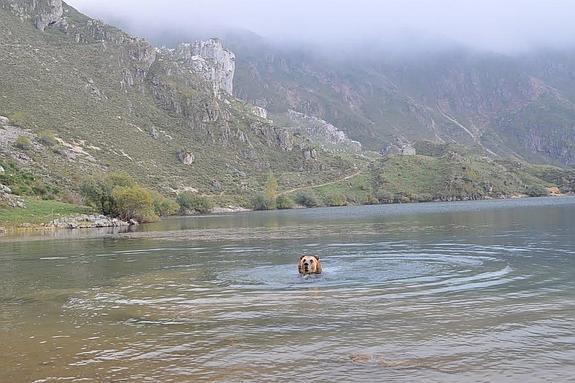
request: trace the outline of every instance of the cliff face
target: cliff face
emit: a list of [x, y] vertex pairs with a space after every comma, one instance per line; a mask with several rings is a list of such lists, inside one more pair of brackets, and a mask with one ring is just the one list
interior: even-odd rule
[[197, 41], [193, 43], [184, 43], [179, 45], [175, 51], [176, 59], [181, 59], [193, 70], [201, 75], [208, 81], [212, 82], [214, 87], [214, 93], [221, 89], [230, 95], [233, 94], [233, 80], [235, 69], [235, 55], [230, 51], [224, 48], [220, 39], [211, 39], [206, 41]]
[[44, 31], [47, 26], [56, 24], [61, 21], [63, 14], [63, 4], [61, 0], [37, 0], [33, 1], [23, 0], [3, 0], [1, 3], [3, 7], [10, 10], [14, 14], [23, 19], [31, 19], [37, 29]]

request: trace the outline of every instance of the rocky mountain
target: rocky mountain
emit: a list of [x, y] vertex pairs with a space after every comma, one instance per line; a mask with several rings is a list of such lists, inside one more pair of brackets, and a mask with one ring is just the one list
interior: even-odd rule
[[566, 166], [575, 164], [575, 51], [539, 51], [513, 56], [474, 51], [458, 47], [398, 54], [386, 51], [375, 44], [356, 49], [280, 46], [252, 34], [228, 33], [225, 39], [238, 56], [234, 92], [238, 97], [266, 108], [272, 117], [285, 116], [291, 110], [324, 120], [346, 133], [351, 139], [359, 141], [368, 149], [380, 151], [398, 140], [403, 141], [429, 140], [437, 143], [452, 142], [480, 148], [491, 156], [520, 158], [528, 161]]
[[259, 191], [270, 169], [279, 176], [281, 186], [294, 187], [314, 181], [329, 180], [348, 173], [353, 166], [352, 159], [321, 148], [304, 132], [295, 132], [268, 119], [265, 108], [234, 97], [236, 56], [218, 39], [179, 44], [170, 49], [155, 47], [145, 40], [82, 14], [60, 0], [0, 0], [0, 113], [3, 125], [0, 129], [0, 161], [31, 171], [62, 190], [73, 189], [87, 176], [115, 170], [126, 171], [145, 184], [167, 193], [190, 190], [203, 194], [230, 196], [246, 195]]

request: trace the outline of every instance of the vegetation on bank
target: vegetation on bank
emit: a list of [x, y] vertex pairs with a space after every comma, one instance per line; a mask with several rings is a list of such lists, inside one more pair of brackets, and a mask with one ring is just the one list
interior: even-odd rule
[[120, 172], [116, 172], [103, 177], [96, 177], [85, 180], [81, 187], [81, 193], [84, 199], [87, 204], [103, 214], [125, 220], [135, 220], [139, 222], [153, 222], [157, 220], [162, 216], [174, 215], [178, 212], [179, 206], [175, 201], [168, 198], [153, 190], [144, 187], [138, 184], [132, 177], [125, 173]]
[[546, 165], [533, 165], [515, 160], [493, 160], [459, 146], [428, 144], [420, 151], [426, 154], [408, 156], [394, 155], [383, 157], [374, 161], [352, 177], [319, 186], [302, 187], [288, 192], [281, 192], [278, 178], [270, 171], [267, 175], [263, 190], [249, 201], [249, 195], [224, 195], [205, 196], [188, 192], [181, 193], [174, 198], [169, 198], [154, 190], [141, 185], [127, 173], [115, 172], [100, 176], [88, 177], [82, 181], [78, 192], [67, 190], [63, 192], [57, 187], [7, 161], [0, 161], [4, 171], [0, 176], [0, 183], [9, 186], [14, 194], [25, 197], [28, 209], [0, 209], [0, 222], [4, 225], [47, 222], [62, 215], [95, 212], [127, 220], [133, 219], [139, 222], [152, 222], [163, 216], [175, 215], [204, 214], [211, 212], [215, 206], [249, 206], [256, 210], [290, 209], [297, 207], [314, 207], [413, 202], [467, 200], [516, 196], [547, 196], [551, 187], [566, 194], [575, 190], [575, 169], [564, 169]]
[[64, 216], [93, 213], [93, 209], [89, 207], [81, 206], [63, 202], [51, 200], [43, 200], [31, 197], [24, 197], [23, 199], [26, 205], [26, 209], [18, 208], [0, 208], [0, 225], [13, 226], [17, 226], [25, 224], [31, 224], [35, 225], [49, 222], [57, 218]]

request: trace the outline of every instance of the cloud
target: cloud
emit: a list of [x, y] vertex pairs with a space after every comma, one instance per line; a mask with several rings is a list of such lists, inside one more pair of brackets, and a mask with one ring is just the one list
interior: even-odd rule
[[145, 32], [198, 30], [204, 28], [239, 28], [249, 30], [277, 41], [323, 43], [351, 43], [374, 39], [393, 42], [406, 36], [418, 36], [427, 40], [450, 41], [472, 47], [500, 52], [519, 52], [535, 47], [563, 47], [575, 44], [575, 24], [572, 20], [575, 10], [575, 0], [230, 0], [121, 0], [68, 0], [71, 5], [93, 17], [101, 18], [109, 22], [119, 21], [139, 32]]

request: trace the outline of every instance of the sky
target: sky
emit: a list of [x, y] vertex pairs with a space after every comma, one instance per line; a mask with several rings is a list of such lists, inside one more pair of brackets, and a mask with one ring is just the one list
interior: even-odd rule
[[218, 28], [245, 29], [279, 42], [301, 42], [325, 44], [352, 44], [376, 39], [384, 44], [409, 44], [410, 39], [429, 42], [448, 42], [473, 48], [501, 53], [514, 53], [542, 47], [560, 48], [575, 45], [575, 0], [296, 0], [68, 0], [64, 0], [89, 16], [102, 19], [113, 24], [120, 22], [135, 32], [151, 31], [151, 33], [208, 30]]

